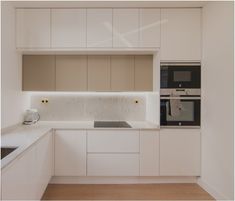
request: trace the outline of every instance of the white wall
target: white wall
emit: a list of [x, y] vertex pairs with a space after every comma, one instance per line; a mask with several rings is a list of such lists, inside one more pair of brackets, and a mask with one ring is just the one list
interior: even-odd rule
[[225, 198], [233, 200], [233, 180], [234, 178], [233, 173], [234, 169], [233, 164], [233, 129], [234, 125], [233, 118], [233, 96], [234, 98], [233, 89], [234, 84], [233, 81], [233, 28], [233, 2], [208, 2], [203, 9], [203, 49], [202, 72], [202, 175], [200, 183], [203, 186], [211, 193], [219, 199], [225, 199]]
[[21, 69], [21, 58], [19, 54], [17, 54], [15, 47], [15, 14], [14, 9], [11, 5], [11, 2], [1, 2], [2, 6], [1, 15], [2, 20], [1, 23], [2, 36], [1, 41], [1, 98], [1, 128], [5, 128], [22, 122], [23, 113], [29, 105], [29, 99], [27, 94], [21, 91]]

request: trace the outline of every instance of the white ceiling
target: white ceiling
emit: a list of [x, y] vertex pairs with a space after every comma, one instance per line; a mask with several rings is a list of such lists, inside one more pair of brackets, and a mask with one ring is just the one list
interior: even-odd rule
[[206, 3], [208, 1], [146, 1], [142, 0], [138, 1], [126, 1], [122, 0], [116, 1], [95, 1], [88, 0], [84, 1], [14, 1], [10, 2], [12, 3], [14, 7], [32, 8], [34, 7], [38, 8], [53, 7], [53, 8], [68, 7], [74, 8], [75, 7], [103, 7], [101, 8], [108, 7], [128, 7], [132, 8], [141, 7], [145, 7], [149, 8], [156, 7], [203, 7]]

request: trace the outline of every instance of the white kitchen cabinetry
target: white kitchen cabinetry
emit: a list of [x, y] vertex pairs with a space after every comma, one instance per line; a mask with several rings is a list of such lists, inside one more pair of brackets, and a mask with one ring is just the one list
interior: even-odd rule
[[36, 177], [37, 187], [36, 191], [37, 189], [36, 197], [41, 198], [50, 180], [52, 175], [54, 174], [53, 169], [54, 171], [54, 156], [53, 147], [54, 149], [53, 141], [53, 137], [52, 133], [49, 133], [38, 142], [36, 146], [36, 166], [38, 174], [33, 176]]
[[57, 130], [55, 133], [55, 176], [86, 176], [86, 131], [84, 130]]
[[52, 149], [52, 133], [48, 133], [37, 143], [27, 150], [10, 164], [2, 170], [2, 200], [40, 200], [43, 194], [52, 175], [52, 164], [53, 160]]
[[16, 46], [19, 48], [50, 48], [50, 9], [16, 9]]
[[115, 130], [109, 129], [111, 130], [89, 130], [87, 134], [87, 142], [88, 146], [87, 151], [88, 151], [87, 160], [87, 175], [90, 176], [139, 176], [139, 130]]
[[127, 130], [91, 130], [87, 132], [88, 136], [87, 138], [88, 140], [87, 145], [88, 143], [88, 149], [87, 147], [88, 152], [96, 153], [97, 152], [102, 153], [100, 152], [106, 153], [104, 152], [117, 153], [122, 153], [139, 152], [139, 131], [137, 130], [131, 130], [133, 131]]
[[139, 10], [137, 9], [113, 9], [113, 47], [138, 47], [139, 35]]
[[139, 20], [140, 18], [139, 37], [139, 46], [142, 47], [160, 47], [160, 29], [161, 25], [160, 18], [160, 9], [140, 9], [140, 15]]
[[52, 9], [51, 12], [51, 44], [52, 48], [67, 48], [86, 47], [86, 9]]
[[87, 47], [112, 47], [112, 9], [87, 9]]
[[160, 146], [159, 141], [159, 132], [154, 130], [149, 130], [151, 131], [145, 130], [141, 131], [140, 132], [140, 176], [158, 176], [159, 174], [159, 150]]
[[88, 166], [88, 170], [87, 175], [90, 176], [139, 176], [139, 154], [122, 154], [112, 153], [110, 154], [88, 154], [88, 158], [87, 160]]
[[35, 147], [32, 147], [32, 148], [28, 150], [18, 159], [17, 159], [11, 164], [7, 167], [2, 170], [1, 175], [2, 196], [2, 200], [35, 200], [36, 198], [36, 191], [35, 168], [36, 168], [35, 164], [36, 162]]
[[176, 8], [174, 9], [171, 8], [167, 9], [161, 9], [161, 60], [201, 60], [201, 8], [186, 8], [180, 9]]
[[161, 129], [160, 134], [160, 176], [200, 176], [200, 130], [196, 129]]

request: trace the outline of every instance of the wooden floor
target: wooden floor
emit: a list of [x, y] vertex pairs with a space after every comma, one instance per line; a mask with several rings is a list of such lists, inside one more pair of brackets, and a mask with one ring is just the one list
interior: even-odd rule
[[113, 185], [107, 184], [98, 185], [92, 184], [86, 184], [82, 185], [80, 184], [76, 185], [72, 184], [49, 184], [43, 196], [42, 200], [215, 200], [211, 196], [198, 185], [196, 184], [127, 184], [129, 185], [111, 184]]

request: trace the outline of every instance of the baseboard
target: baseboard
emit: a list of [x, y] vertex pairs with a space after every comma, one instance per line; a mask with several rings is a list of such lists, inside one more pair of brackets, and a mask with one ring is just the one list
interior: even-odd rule
[[144, 184], [163, 183], [197, 183], [197, 177], [93, 177], [85, 176], [83, 177], [52, 177], [50, 183], [55, 184]]
[[223, 195], [217, 191], [211, 186], [205, 182], [204, 182], [200, 177], [197, 182], [199, 186], [200, 186], [206, 191], [213, 197], [217, 200], [232, 200], [228, 198], [225, 198], [227, 197]]

